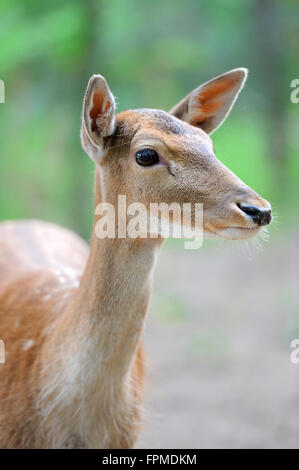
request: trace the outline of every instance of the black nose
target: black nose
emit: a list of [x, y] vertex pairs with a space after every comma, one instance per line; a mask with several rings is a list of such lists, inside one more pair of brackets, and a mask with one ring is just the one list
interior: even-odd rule
[[255, 206], [249, 206], [242, 204], [238, 204], [239, 208], [245, 213], [250, 216], [255, 223], [260, 226], [266, 225], [270, 223], [272, 219], [271, 210], [272, 209], [261, 209]]

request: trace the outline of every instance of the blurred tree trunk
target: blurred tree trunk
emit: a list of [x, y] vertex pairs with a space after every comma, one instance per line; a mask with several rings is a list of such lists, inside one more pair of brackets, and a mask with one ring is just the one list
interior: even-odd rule
[[284, 180], [286, 168], [286, 137], [285, 130], [286, 108], [286, 99], [284, 91], [285, 85], [283, 71], [283, 63], [284, 37], [282, 27], [282, 23], [279, 17], [279, 11], [275, 0], [255, 0], [255, 10], [256, 36], [257, 46], [256, 51], [260, 64], [261, 74], [262, 92], [267, 97], [269, 114], [269, 149], [270, 157], [274, 164], [274, 168], [276, 176], [280, 183]]

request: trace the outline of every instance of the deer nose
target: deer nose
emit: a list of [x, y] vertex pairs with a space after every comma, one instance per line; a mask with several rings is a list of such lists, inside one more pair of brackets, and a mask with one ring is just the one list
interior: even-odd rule
[[272, 220], [271, 209], [265, 208], [259, 208], [255, 206], [251, 206], [242, 204], [238, 204], [239, 208], [246, 214], [251, 217], [254, 222], [258, 225], [261, 226], [269, 224]]

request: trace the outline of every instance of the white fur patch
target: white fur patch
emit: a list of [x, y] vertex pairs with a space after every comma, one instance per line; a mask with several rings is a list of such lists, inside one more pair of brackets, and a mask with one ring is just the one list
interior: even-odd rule
[[32, 339], [27, 340], [23, 345], [22, 348], [23, 350], [27, 350], [31, 348], [35, 343]]

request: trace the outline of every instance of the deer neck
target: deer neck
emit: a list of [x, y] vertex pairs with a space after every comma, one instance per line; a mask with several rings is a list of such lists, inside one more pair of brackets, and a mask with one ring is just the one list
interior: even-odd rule
[[[153, 273], [161, 241], [156, 239], [145, 239], [115, 238], [98, 239], [95, 232], [96, 218], [92, 235], [90, 253], [84, 274], [77, 294], [72, 305], [62, 318], [61, 323], [55, 330], [59, 332], [59, 338], [54, 338], [53, 345], [57, 351], [57, 343], [63, 344], [64, 358], [64, 370], [69, 369], [68, 375], [73, 383], [79, 380], [88, 394], [87, 386], [99, 389], [103, 384], [111, 390], [121, 389], [128, 376], [142, 332], [152, 287]], [[95, 199], [96, 205], [100, 200], [101, 196], [97, 177]]]
[[152, 287], [153, 271], [157, 255], [158, 248], [156, 243], [137, 240], [123, 239], [108, 239], [98, 240], [93, 230], [90, 254], [86, 270], [83, 277], [78, 297], [75, 306], [75, 317], [79, 318], [79, 322], [88, 333], [90, 341], [93, 345], [95, 357], [99, 359], [112, 380], [120, 383], [129, 370], [133, 358], [142, 332]]

